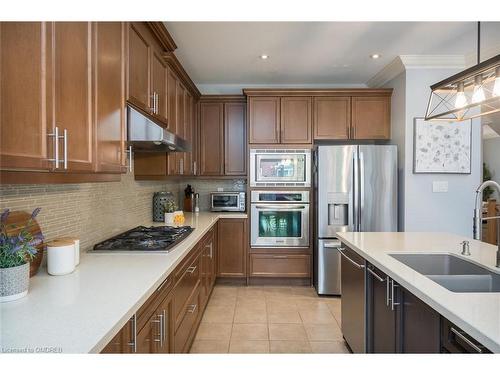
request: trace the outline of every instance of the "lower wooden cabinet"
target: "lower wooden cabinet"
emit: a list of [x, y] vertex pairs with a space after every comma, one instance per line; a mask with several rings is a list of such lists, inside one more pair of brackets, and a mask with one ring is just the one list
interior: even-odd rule
[[132, 353], [134, 352], [134, 333], [135, 328], [136, 320], [135, 322], [136, 317], [134, 315], [125, 325], [114, 337], [100, 353], [107, 354]]
[[196, 324], [201, 313], [202, 307], [200, 303], [200, 282], [197, 286], [190, 297], [182, 313], [182, 319], [174, 335], [174, 353], [183, 353], [189, 351], [190, 342], [190, 338], [192, 339], [196, 331]]
[[218, 224], [217, 269], [217, 277], [246, 277], [247, 273], [246, 271], [247, 245], [247, 219], [241, 219], [230, 218], [226, 219], [220, 219]]
[[216, 276], [216, 264], [217, 242], [217, 230], [214, 226], [205, 237], [205, 240], [202, 245], [204, 247], [201, 251], [201, 282], [200, 299], [203, 304], [207, 302], [215, 282]]
[[305, 278], [310, 277], [310, 255], [304, 254], [283, 254], [279, 253], [275, 254], [269, 254], [250, 254], [250, 277], [286, 277]]

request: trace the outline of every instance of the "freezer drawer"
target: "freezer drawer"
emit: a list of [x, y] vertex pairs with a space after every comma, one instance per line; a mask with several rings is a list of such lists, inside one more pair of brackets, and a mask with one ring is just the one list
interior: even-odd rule
[[337, 249], [337, 248], [341, 246], [341, 242], [336, 239], [320, 239], [317, 243], [316, 255], [317, 259], [315, 274], [317, 278], [315, 284], [317, 289], [317, 293], [321, 295], [341, 295], [340, 278], [340, 254]]

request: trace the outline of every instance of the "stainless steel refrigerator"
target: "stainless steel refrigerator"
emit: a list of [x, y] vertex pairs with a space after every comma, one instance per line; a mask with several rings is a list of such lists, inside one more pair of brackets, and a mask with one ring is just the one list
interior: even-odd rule
[[397, 145], [343, 145], [341, 146], [318, 146], [315, 155], [314, 182], [316, 209], [314, 251], [314, 285], [319, 295], [341, 295], [340, 278], [340, 255], [337, 249], [340, 245], [336, 232], [360, 232], [397, 231]]

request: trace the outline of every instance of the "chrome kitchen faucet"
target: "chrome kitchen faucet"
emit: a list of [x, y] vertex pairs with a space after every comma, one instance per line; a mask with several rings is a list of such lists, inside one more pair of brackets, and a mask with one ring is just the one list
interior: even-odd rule
[[500, 216], [482, 217], [482, 197], [484, 189], [488, 187], [494, 187], [500, 196], [500, 186], [496, 181], [489, 180], [482, 183], [476, 190], [475, 205], [473, 221], [473, 237], [477, 240], [481, 240], [482, 224], [482, 220], [492, 220], [497, 219], [497, 239], [498, 247], [496, 259], [496, 267], [500, 268]]

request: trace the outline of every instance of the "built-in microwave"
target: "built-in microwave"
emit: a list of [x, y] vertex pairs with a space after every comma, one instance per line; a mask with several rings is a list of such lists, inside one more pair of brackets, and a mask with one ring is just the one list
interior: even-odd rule
[[308, 149], [250, 149], [250, 187], [311, 187], [311, 151]]
[[245, 212], [246, 208], [246, 192], [210, 192], [211, 207], [211, 211], [220, 211], [241, 212]]

